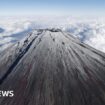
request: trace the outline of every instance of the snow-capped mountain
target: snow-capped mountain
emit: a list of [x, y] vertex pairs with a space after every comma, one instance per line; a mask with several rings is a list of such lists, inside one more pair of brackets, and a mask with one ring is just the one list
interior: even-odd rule
[[27, 36], [16, 44], [12, 45], [5, 50], [0, 54], [0, 90], [13, 90], [14, 92], [14, 97], [12, 98], [5, 98], [1, 97], [0, 100], [0, 105], [55, 105], [105, 105], [105, 53], [103, 53], [93, 48], [88, 45], [83, 43], [78, 39], [73, 36], [68, 32], [65, 32], [59, 29], [37, 29], [32, 32]]
[[12, 17], [7, 17], [3, 16], [5, 17], [0, 17], [0, 52], [7, 48], [9, 46], [19, 41], [21, 41], [19, 40], [25, 37], [28, 32], [30, 32], [34, 29], [39, 29], [54, 28], [58, 28], [66, 32], [68, 32], [72, 35], [79, 38], [81, 41], [101, 51], [105, 52], [105, 19], [104, 17], [94, 18], [83, 17], [79, 18], [80, 17], [64, 16], [33, 16], [27, 17], [29, 16], [18, 17], [16, 16]]

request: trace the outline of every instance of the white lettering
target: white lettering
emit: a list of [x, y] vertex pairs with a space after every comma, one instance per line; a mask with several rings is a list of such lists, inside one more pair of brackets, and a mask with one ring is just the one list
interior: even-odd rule
[[12, 91], [1, 91], [0, 89], [0, 97], [13, 97], [14, 95], [14, 91], [10, 90]]

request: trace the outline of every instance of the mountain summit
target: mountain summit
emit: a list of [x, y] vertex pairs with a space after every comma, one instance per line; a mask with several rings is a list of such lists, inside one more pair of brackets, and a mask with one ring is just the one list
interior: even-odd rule
[[80, 42], [80, 40], [74, 37], [68, 33], [64, 32], [59, 29], [38, 29], [40, 30], [35, 30], [26, 37], [16, 44], [10, 47], [4, 51], [0, 54], [0, 90], [5, 90], [3, 91], [12, 90], [14, 91], [14, 97], [10, 98], [11, 97], [0, 97], [0, 105], [105, 105], [105, 54], [85, 44]]

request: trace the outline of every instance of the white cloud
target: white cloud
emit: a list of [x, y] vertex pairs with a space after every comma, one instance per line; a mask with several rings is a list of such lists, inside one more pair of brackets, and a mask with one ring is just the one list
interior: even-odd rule
[[[0, 17], [0, 27], [1, 31], [0, 36], [0, 47], [2, 44], [2, 49], [4, 45], [5, 46], [7, 46], [3, 48], [5, 48], [9, 45], [8, 44], [12, 43], [16, 40], [17, 40], [21, 39], [24, 35], [24, 33], [30, 30], [37, 28], [61, 28], [62, 30], [70, 32], [71, 34], [80, 38], [81, 40], [82, 41], [88, 44], [101, 51], [105, 52], [105, 19], [103, 18], [80, 18], [64, 16], [65, 17], [46, 17], [42, 16], [36, 17], [32, 16], [34, 17]], [[0, 49], [1, 51], [1, 46]], [[3, 32], [2, 30], [3, 28]]]

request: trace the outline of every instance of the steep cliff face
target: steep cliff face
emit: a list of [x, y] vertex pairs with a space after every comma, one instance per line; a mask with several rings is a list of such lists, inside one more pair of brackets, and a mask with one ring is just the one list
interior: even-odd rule
[[58, 29], [44, 29], [46, 30], [38, 29], [40, 30], [35, 30], [31, 33], [25, 38], [21, 41], [17, 43], [17, 44], [10, 47], [0, 55], [0, 90], [13, 90], [14, 92], [14, 97], [12, 98], [5, 98], [1, 97], [0, 100], [0, 105], [105, 105], [105, 54], [87, 45], [82, 43], [77, 39], [73, 37], [68, 33], [62, 31]]

